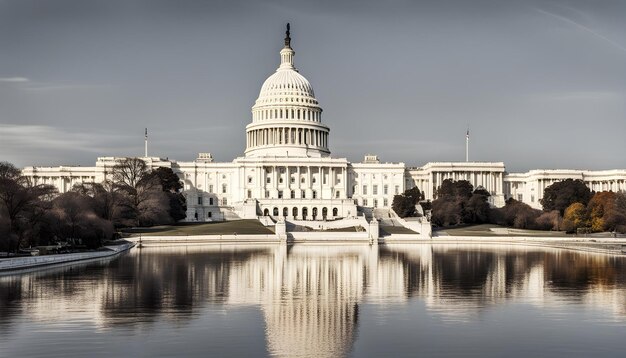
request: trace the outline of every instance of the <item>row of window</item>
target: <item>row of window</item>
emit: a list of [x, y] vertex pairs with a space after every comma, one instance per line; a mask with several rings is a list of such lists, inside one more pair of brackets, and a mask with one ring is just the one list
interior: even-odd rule
[[[307, 207], [303, 207], [301, 212], [302, 216], [301, 215], [302, 219], [307, 219], [309, 214], [309, 210]], [[315, 221], [318, 215], [318, 208], [313, 206], [312, 210], [312, 217]], [[297, 207], [293, 207], [291, 213], [294, 218], [297, 218], [299, 214], [299, 211]], [[321, 209], [322, 218], [326, 218], [328, 215], [328, 208], [324, 207]], [[279, 208], [274, 207], [272, 211], [272, 216], [277, 217], [279, 214]], [[282, 216], [287, 217], [289, 213], [289, 209], [285, 206], [282, 211]], [[338, 208], [332, 208], [332, 216], [334, 217], [338, 216]], [[264, 209], [264, 216], [269, 216], [270, 213], [269, 209]]]
[[[203, 205], [203, 203], [204, 201], [202, 196], [198, 196], [197, 199], [197, 205]], [[210, 197], [208, 201], [208, 205], [210, 206], [214, 205], [214, 198]], [[227, 198], [222, 198], [221, 201], [221, 205], [227, 205], [228, 201], [227, 202]]]
[[[296, 199], [296, 191], [292, 189], [289, 193], [291, 199]], [[311, 199], [317, 199], [318, 197], [317, 191], [313, 190], [311, 193]], [[306, 195], [306, 191], [301, 189], [300, 198], [304, 199], [307, 198]], [[279, 200], [284, 198], [284, 193], [281, 189], [278, 192], [278, 196]], [[270, 191], [265, 190], [265, 198], [269, 199], [270, 197]], [[341, 192], [336, 190], [335, 194], [335, 198], [340, 198], [341, 194]], [[252, 192], [253, 191], [249, 190], [247, 192], [247, 196], [249, 199], [252, 198]]]
[[[296, 180], [295, 176], [291, 176], [290, 178], [290, 182], [291, 184], [295, 184]], [[266, 183], [270, 185], [272, 180], [271, 176], [267, 176], [269, 177], [266, 177]], [[284, 183], [284, 179], [281, 175], [278, 180], [279, 184], [283, 184]], [[312, 184], [314, 184], [318, 181], [316, 177], [312, 177], [311, 180]], [[305, 177], [301, 177], [300, 183], [304, 184], [306, 183], [306, 179]], [[253, 179], [252, 177], [248, 177], [248, 184], [252, 184], [253, 183]], [[326, 176], [324, 176], [323, 179], [323, 184], [327, 184]], [[341, 179], [339, 176], [336, 181], [339, 185], [341, 183]]]
[[[378, 195], [379, 193], [379, 189], [378, 185], [374, 184], [376, 185], [372, 185], [372, 195]], [[366, 185], [362, 185], [361, 195], [368, 195], [368, 186]], [[383, 195], [388, 195], [389, 190], [389, 186], [387, 184], [383, 185]], [[400, 188], [397, 184], [394, 188], [394, 194], [399, 196], [400, 192]], [[353, 185], [353, 193], [357, 194], [357, 185]]]
[[[365, 199], [365, 197], [362, 201], [362, 206], [368, 207], [369, 203], [368, 199]], [[384, 198], [383, 201], [383, 206], [381, 207], [388, 207], [389, 203], [387, 198]], [[373, 207], [379, 207], [379, 202], [377, 199], [373, 199]], [[354, 201], [356, 205], [359, 205], [358, 200], [355, 199]]]

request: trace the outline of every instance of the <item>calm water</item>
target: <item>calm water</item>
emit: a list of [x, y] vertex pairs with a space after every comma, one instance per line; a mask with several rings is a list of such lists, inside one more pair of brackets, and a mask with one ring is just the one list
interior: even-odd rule
[[309, 356], [329, 357], [344, 356], [373, 357], [432, 356], [517, 357], [551, 356], [570, 357], [624, 357], [626, 349], [626, 259], [592, 254], [531, 247], [462, 245], [324, 246], [254, 247], [249, 246], [154, 248], [135, 249], [114, 260], [0, 278], [0, 357], [53, 356], [63, 357], [84, 356], [202, 356], [225, 357], [277, 356], [286, 357]]

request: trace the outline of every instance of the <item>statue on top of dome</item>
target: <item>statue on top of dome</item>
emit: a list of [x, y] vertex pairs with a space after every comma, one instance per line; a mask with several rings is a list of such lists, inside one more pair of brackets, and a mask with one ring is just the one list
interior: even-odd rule
[[287, 23], [286, 28], [285, 46], [288, 47], [290, 47], [290, 39], [291, 41], [290, 34], [290, 23]]

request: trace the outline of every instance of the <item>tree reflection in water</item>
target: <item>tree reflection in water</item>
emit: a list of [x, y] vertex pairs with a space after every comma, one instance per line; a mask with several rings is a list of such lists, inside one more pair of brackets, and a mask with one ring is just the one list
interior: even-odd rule
[[511, 300], [547, 307], [569, 302], [590, 305], [626, 318], [626, 274], [624, 268], [624, 258], [538, 247], [424, 244], [425, 245], [351, 246], [200, 246], [134, 249], [120, 258], [86, 265], [60, 268], [0, 278], [0, 337], [10, 335], [18, 320], [49, 321], [81, 318], [91, 320], [101, 329], [119, 327], [148, 329], [162, 318], [183, 326], [209, 306], [232, 307], [247, 306], [260, 307], [265, 321], [265, 336], [268, 353], [279, 356], [313, 354], [317, 356], [341, 356], [350, 353], [357, 337], [360, 303], [398, 303], [414, 299], [423, 301], [428, 311], [445, 320], [472, 320], [487, 307]]

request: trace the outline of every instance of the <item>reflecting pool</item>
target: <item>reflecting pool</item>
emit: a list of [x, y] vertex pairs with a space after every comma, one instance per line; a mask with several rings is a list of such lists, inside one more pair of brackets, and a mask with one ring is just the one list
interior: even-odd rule
[[450, 356], [503, 357], [555, 356], [560, 357], [623, 357], [626, 346], [626, 258], [547, 248], [499, 245], [421, 244], [372, 246], [362, 245], [288, 246], [194, 246], [132, 249], [129, 253], [112, 260], [0, 277], [0, 356], [92, 357], [97, 356], [200, 356], [357, 357]]

